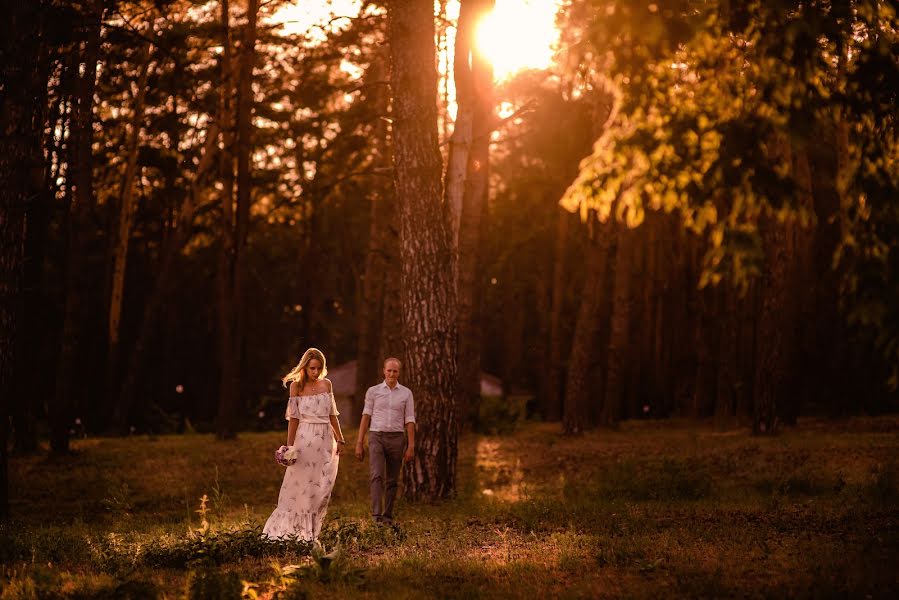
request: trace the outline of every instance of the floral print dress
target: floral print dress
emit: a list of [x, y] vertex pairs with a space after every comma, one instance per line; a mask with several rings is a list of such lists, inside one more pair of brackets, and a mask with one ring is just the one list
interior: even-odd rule
[[339, 457], [336, 452], [336, 442], [329, 420], [330, 415], [338, 415], [333, 394], [329, 391], [316, 394], [290, 397], [285, 415], [287, 419], [295, 418], [300, 421], [294, 443], [299, 452], [298, 460], [286, 469], [279, 496], [278, 505], [265, 524], [263, 534], [275, 538], [296, 537], [310, 542], [318, 537], [328, 506], [332, 489], [337, 476]]

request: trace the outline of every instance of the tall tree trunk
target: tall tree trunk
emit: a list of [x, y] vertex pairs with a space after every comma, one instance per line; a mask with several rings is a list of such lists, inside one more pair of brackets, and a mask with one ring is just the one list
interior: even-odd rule
[[[369, 236], [362, 287], [362, 297], [358, 311], [358, 336], [356, 377], [351, 422], [359, 424], [364, 406], [364, 397], [368, 388], [378, 382], [381, 376], [381, 363], [389, 354], [381, 354], [381, 342], [387, 336], [400, 334], [398, 321], [399, 311], [385, 314], [385, 306], [396, 297], [398, 290], [390, 287], [396, 285], [396, 277], [390, 277], [390, 265], [396, 262], [390, 259], [398, 256], [398, 235], [392, 223], [396, 215], [395, 195], [392, 188], [383, 192], [375, 190], [371, 198]], [[376, 114], [380, 116], [388, 115], [389, 96], [385, 87], [377, 84], [387, 76], [386, 57], [378, 53], [369, 68], [367, 76], [371, 83], [364, 101], [371, 104]], [[379, 117], [374, 128], [373, 144], [374, 168], [381, 170], [387, 170], [391, 159], [389, 151], [389, 132], [386, 120]]]
[[[761, 305], [759, 310], [754, 381], [753, 416], [753, 434], [774, 434], [780, 426], [780, 407], [778, 401], [786, 388], [791, 359], [790, 344], [792, 337], [788, 330], [791, 321], [786, 313], [788, 309], [789, 277], [792, 260], [790, 253], [787, 224], [778, 219], [771, 208], [768, 213], [761, 216], [759, 223], [765, 254], [764, 269], [761, 284]], [[771, 140], [771, 161], [790, 164], [792, 152], [789, 146], [789, 140], [777, 137]]]
[[144, 118], [144, 108], [151, 63], [150, 47], [146, 46], [142, 56], [143, 64], [136, 94], [133, 104], [127, 148], [127, 158], [120, 191], [118, 230], [112, 260], [113, 264], [108, 316], [108, 343], [106, 391], [109, 402], [117, 397], [120, 356], [119, 342], [125, 278], [129, 245], [135, 211], [134, 184], [136, 171], [141, 129]]
[[235, 436], [237, 414], [244, 406], [246, 374], [246, 357], [248, 242], [253, 181], [252, 176], [253, 129], [252, 120], [255, 104], [252, 87], [256, 56], [258, 0], [247, 0], [246, 23], [244, 27], [240, 59], [240, 76], [237, 97], [236, 127], [237, 131], [237, 195], [234, 254], [234, 313], [233, 350], [235, 354], [235, 397], [230, 413], [230, 432], [220, 428], [219, 434], [225, 437]]
[[484, 0], [461, 0], [460, 9], [454, 44], [453, 77], [457, 110], [449, 145], [448, 157], [444, 182], [444, 201], [450, 208], [454, 248], [458, 247], [460, 225], [467, 172], [472, 141], [476, 106], [474, 77], [472, 61], [478, 12]]
[[557, 211], [557, 221], [553, 255], [552, 281], [550, 306], [549, 357], [549, 377], [548, 394], [545, 399], [546, 404], [543, 408], [544, 419], [551, 422], [559, 421], [562, 416], [564, 373], [563, 355], [564, 349], [564, 338], [562, 330], [562, 315], [564, 311], [564, 292], [567, 283], [566, 262], [566, 253], [569, 224], [572, 217], [569, 212], [559, 207]]
[[797, 148], [792, 155], [794, 176], [797, 187], [797, 207], [801, 217], [791, 224], [790, 230], [793, 261], [790, 274], [789, 315], [793, 342], [791, 346], [791, 362], [788, 401], [781, 405], [781, 418], [786, 425], [796, 425], [803, 406], [810, 398], [812, 392], [809, 375], [815, 368], [815, 353], [818, 346], [817, 333], [821, 325], [816, 319], [815, 304], [817, 286], [814, 254], [816, 218], [812, 186], [812, 174], [808, 153], [805, 148]]
[[442, 205], [442, 168], [437, 135], [437, 86], [433, 4], [416, 0], [394, 0], [388, 4], [388, 37], [390, 45], [394, 115], [395, 162], [395, 182], [401, 218], [402, 288], [402, 307], [405, 354], [404, 378], [415, 394], [418, 428], [415, 457], [404, 466], [406, 498], [431, 500], [450, 496], [455, 490], [458, 428], [455, 405], [457, 379], [456, 358], [456, 333], [457, 323], [449, 209]]
[[99, 52], [103, 8], [101, 0], [85, 3], [82, 19], [84, 39], [79, 59], [72, 67], [76, 73], [75, 91], [72, 110], [72, 126], [68, 161], [67, 182], [73, 190], [68, 218], [68, 244], [66, 274], [66, 294], [60, 350], [57, 368], [55, 397], [50, 413], [50, 444], [53, 452], [64, 453], [69, 451], [69, 429], [75, 406], [82, 394], [83, 385], [75, 382], [76, 358], [83, 342], [84, 302], [85, 286], [83, 270], [89, 233], [89, 215], [94, 203], [92, 180], [93, 101]]
[[718, 378], [717, 369], [720, 352], [718, 345], [718, 330], [723, 319], [718, 313], [716, 302], [717, 296], [717, 290], [710, 286], [696, 292], [698, 310], [695, 320], [694, 340], [697, 356], [697, 365], [690, 416], [695, 418], [709, 416], [716, 402]]
[[602, 323], [603, 312], [602, 307], [605, 290], [605, 282], [612, 240], [611, 235], [614, 225], [611, 223], [601, 224], [595, 221], [592, 225], [593, 232], [587, 244], [587, 248], [585, 280], [575, 326], [564, 397], [563, 431], [570, 434], [578, 434], [591, 427], [595, 396], [602, 396], [595, 389], [591, 398], [588, 377], [593, 356], [597, 349], [597, 339]]
[[185, 195], [172, 232], [164, 241], [161, 252], [159, 272], [148, 293], [135, 342], [131, 347], [131, 351], [123, 379], [120, 396], [114, 412], [113, 421], [119, 433], [127, 433], [129, 429], [131, 410], [137, 391], [138, 378], [142, 372], [147, 348], [155, 330], [157, 321], [163, 306], [171, 291], [176, 259], [190, 238], [195, 210], [199, 205], [206, 186], [205, 176], [213, 166], [219, 150], [218, 143], [221, 124], [213, 123], [207, 132], [202, 155], [196, 169], [190, 189]]
[[238, 388], [236, 354], [234, 335], [234, 223], [234, 173], [233, 132], [234, 121], [230, 101], [233, 88], [229, 77], [230, 51], [229, 28], [227, 24], [228, 14], [228, 1], [222, 0], [223, 25], [225, 34], [223, 61], [223, 87], [221, 103], [222, 141], [220, 165], [223, 188], [221, 200], [220, 241], [217, 272], [218, 294], [219, 375], [218, 408], [216, 430], [219, 438], [233, 437], [232, 427], [234, 408], [237, 402]]
[[605, 396], [601, 420], [604, 425], [615, 425], [622, 417], [626, 400], [627, 366], [626, 362], [629, 345], [628, 334], [632, 306], [631, 273], [633, 262], [633, 251], [634, 235], [624, 223], [614, 223], [613, 228], [616, 232], [617, 244], [614, 293], [610, 327], [610, 334]]
[[737, 290], [730, 286], [721, 286], [719, 293], [720, 298], [719, 302], [721, 318], [718, 324], [719, 334], [715, 404], [714, 416], [719, 427], [726, 425], [732, 420], [737, 403], [736, 391], [738, 390], [739, 374], [737, 369], [739, 320], [737, 298]]
[[[480, 396], [481, 346], [480, 301], [482, 294], [481, 244], [488, 198], [489, 156], [490, 137], [493, 127], [493, 70], [487, 58], [476, 48], [472, 46], [470, 80], [473, 111], [471, 148], [468, 157], [457, 240], [457, 269], [456, 288], [458, 304], [458, 351], [457, 364], [460, 373], [469, 374], [460, 382], [457, 408], [461, 425], [465, 425], [477, 413]], [[482, 1], [476, 4], [475, 23], [479, 21], [494, 5], [493, 0]], [[460, 73], [457, 53], [455, 73]]]
[[41, 80], [41, 11], [45, 9], [42, 2], [16, 2], [7, 10], [0, 28], [0, 81], [4, 82], [0, 94], [0, 214], [0, 522], [9, 523], [8, 449], [10, 404], [13, 398], [13, 367], [20, 351], [17, 334], [22, 312], [22, 285], [27, 204], [43, 193], [44, 162], [41, 145], [44, 109], [46, 104], [46, 80]]
[[787, 252], [786, 227], [774, 218], [768, 218], [762, 225], [764, 245], [766, 254], [761, 307], [758, 324], [756, 369], [754, 383], [754, 405], [753, 434], [774, 434], [778, 425], [778, 397], [782, 393], [787, 377], [787, 364], [788, 358], [786, 333], [782, 317], [786, 308], [787, 274], [789, 257]]
[[[233, 85], [230, 78], [231, 66], [231, 52], [229, 8], [227, 0], [222, 1], [221, 20], [224, 38], [222, 111], [223, 131], [222, 177], [225, 189], [222, 198], [221, 242], [219, 260], [219, 316], [220, 376], [218, 412], [216, 422], [217, 434], [220, 439], [230, 439], [236, 436], [236, 422], [241, 396], [245, 318], [245, 299], [244, 295], [247, 239], [251, 198], [251, 152], [252, 80], [255, 57], [256, 27], [258, 8], [256, 0], [248, 0], [245, 26], [241, 49], [236, 111], [232, 110], [229, 99]], [[234, 207], [234, 157], [226, 150], [232, 147], [231, 123], [236, 124], [237, 144], [237, 203]]]

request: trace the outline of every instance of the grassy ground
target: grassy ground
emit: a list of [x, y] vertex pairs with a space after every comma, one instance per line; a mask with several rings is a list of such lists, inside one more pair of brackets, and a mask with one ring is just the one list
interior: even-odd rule
[[719, 431], [706, 424], [670, 422], [627, 423], [617, 431], [595, 431], [579, 438], [563, 437], [555, 424], [528, 424], [505, 436], [466, 435], [461, 438], [458, 497], [436, 505], [399, 504], [397, 527], [378, 527], [367, 522], [366, 465], [344, 456], [322, 539], [328, 550], [340, 539], [343, 555], [332, 561], [311, 559], [303, 544], [265, 544], [258, 531], [275, 504], [283, 471], [270, 458], [284, 432], [242, 434], [237, 442], [217, 442], [205, 435], [78, 440], [75, 456], [50, 460], [45, 455], [11, 460], [12, 527], [0, 533], [3, 597], [117, 598], [258, 596], [286, 598], [321, 597], [393, 598], [614, 597], [895, 597], [899, 592], [899, 418], [879, 418], [832, 422], [809, 420], [775, 438], [752, 438], [745, 430]]

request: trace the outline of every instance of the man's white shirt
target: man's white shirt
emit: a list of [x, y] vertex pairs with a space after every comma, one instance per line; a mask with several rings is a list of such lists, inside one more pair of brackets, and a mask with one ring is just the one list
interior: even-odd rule
[[369, 415], [371, 419], [369, 430], [377, 432], [402, 432], [406, 423], [415, 423], [414, 402], [411, 390], [399, 383], [392, 389], [384, 382], [383, 382], [368, 389], [365, 396], [363, 415]]

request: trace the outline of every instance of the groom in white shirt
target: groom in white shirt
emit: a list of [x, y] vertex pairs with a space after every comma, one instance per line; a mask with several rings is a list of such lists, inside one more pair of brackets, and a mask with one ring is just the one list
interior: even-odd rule
[[[370, 431], [369, 440], [370, 487], [373, 519], [381, 523], [392, 523], [399, 471], [404, 461], [411, 460], [414, 454], [415, 424], [414, 402], [411, 390], [398, 382], [402, 362], [395, 358], [387, 358], [384, 363], [384, 382], [371, 387], [366, 392], [363, 412], [355, 452], [357, 459], [362, 460], [364, 456], [364, 441], [366, 433]], [[404, 444], [404, 430], [409, 443]]]

